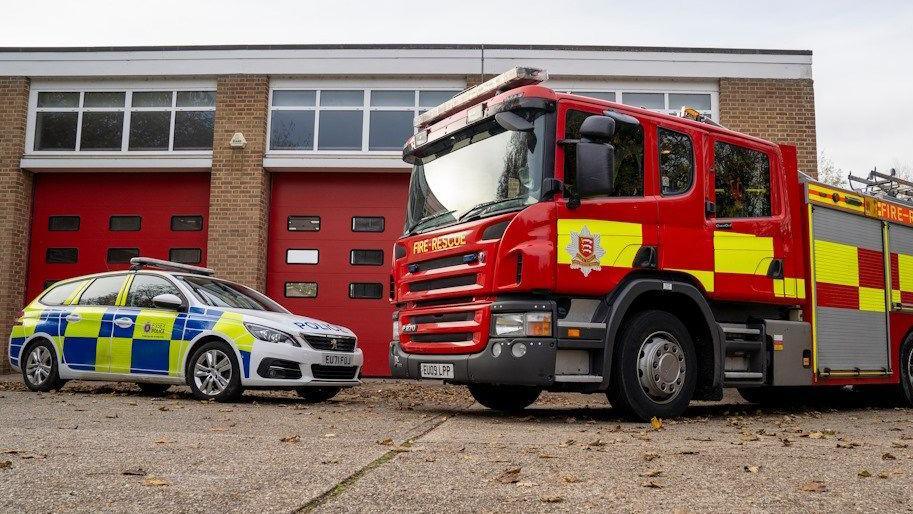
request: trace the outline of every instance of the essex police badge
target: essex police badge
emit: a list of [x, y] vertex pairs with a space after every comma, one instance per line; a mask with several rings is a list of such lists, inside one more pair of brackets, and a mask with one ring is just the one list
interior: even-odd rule
[[571, 255], [571, 269], [579, 269], [586, 278], [592, 271], [601, 271], [599, 259], [606, 253], [600, 244], [600, 236], [590, 232], [587, 226], [583, 226], [579, 232], [571, 232], [571, 241], [565, 250]]

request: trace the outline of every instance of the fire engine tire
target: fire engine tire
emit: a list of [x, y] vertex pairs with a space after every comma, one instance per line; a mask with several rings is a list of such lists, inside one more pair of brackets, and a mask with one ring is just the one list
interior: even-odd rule
[[482, 405], [490, 409], [505, 412], [519, 412], [535, 402], [541, 394], [541, 388], [526, 386], [506, 385], [472, 384], [467, 387], [474, 399]]
[[233, 349], [225, 341], [213, 340], [199, 346], [193, 353], [188, 361], [187, 381], [195, 398], [203, 400], [214, 400], [220, 402], [229, 402], [237, 400], [241, 395], [243, 391], [240, 378], [240, 368]]
[[170, 385], [166, 384], [150, 383], [137, 383], [137, 385], [143, 395], [156, 396], [161, 395], [165, 393], [170, 389]]
[[684, 324], [675, 316], [667, 312], [656, 310], [648, 310], [636, 314], [627, 322], [615, 351], [611, 386], [608, 393], [608, 398], [613, 407], [624, 413], [646, 421], [654, 417], [673, 417], [682, 414], [688, 406], [695, 390], [697, 379], [697, 358], [692, 339]]
[[341, 388], [337, 387], [300, 387], [296, 389], [296, 393], [302, 398], [305, 403], [320, 403], [328, 400], [336, 396], [340, 392]]
[[901, 387], [907, 404], [913, 406], [913, 336], [908, 336], [904, 342], [901, 349], [901, 379], [900, 377]]
[[33, 391], [46, 392], [60, 389], [67, 382], [59, 378], [56, 350], [51, 342], [44, 340], [38, 340], [27, 347], [20, 364], [24, 383], [28, 389]]

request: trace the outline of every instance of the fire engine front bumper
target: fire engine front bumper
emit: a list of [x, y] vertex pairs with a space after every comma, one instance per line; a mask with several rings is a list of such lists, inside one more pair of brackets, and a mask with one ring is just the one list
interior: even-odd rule
[[524, 385], [546, 387], [551, 385], [554, 381], [557, 345], [557, 340], [553, 338], [492, 338], [483, 352], [465, 355], [430, 355], [405, 353], [400, 346], [398, 341], [391, 342], [389, 361], [393, 378], [418, 379], [442, 379], [434, 374], [440, 371], [441, 367], [436, 367], [435, 373], [429, 373], [431, 367], [422, 365], [451, 364], [453, 376], [443, 379], [448, 382], [462, 384], [474, 383], [487, 384]]

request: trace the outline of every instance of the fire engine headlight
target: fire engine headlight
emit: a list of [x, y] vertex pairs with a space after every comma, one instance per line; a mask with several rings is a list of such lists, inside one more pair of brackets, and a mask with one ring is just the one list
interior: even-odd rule
[[552, 312], [538, 312], [516, 313], [501, 313], [493, 315], [493, 335], [500, 337], [548, 337], [552, 335]]
[[392, 319], [392, 340], [398, 340], [400, 336], [401, 332], [401, 327], [399, 319], [399, 311], [394, 311]]
[[263, 326], [249, 323], [245, 323], [244, 326], [255, 338], [259, 340], [273, 343], [284, 344], [297, 347], [301, 346], [299, 342], [292, 336], [284, 332]]

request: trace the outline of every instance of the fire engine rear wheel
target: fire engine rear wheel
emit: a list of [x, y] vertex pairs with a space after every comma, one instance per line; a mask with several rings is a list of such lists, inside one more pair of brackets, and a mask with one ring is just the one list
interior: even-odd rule
[[696, 354], [691, 336], [682, 322], [670, 313], [656, 310], [649, 310], [637, 314], [627, 323], [621, 335], [620, 344], [616, 347], [611, 387], [608, 394], [610, 403], [618, 410], [644, 420], [649, 420], [653, 417], [667, 417], [681, 415], [688, 406], [694, 392], [697, 376]]
[[490, 409], [506, 412], [516, 412], [521, 411], [536, 401], [541, 393], [541, 389], [535, 387], [502, 385], [478, 384], [471, 384], [467, 386], [474, 399], [482, 405]]
[[913, 336], [909, 336], [904, 342], [901, 349], [901, 377], [900, 379], [904, 397], [909, 405], [913, 405]]

